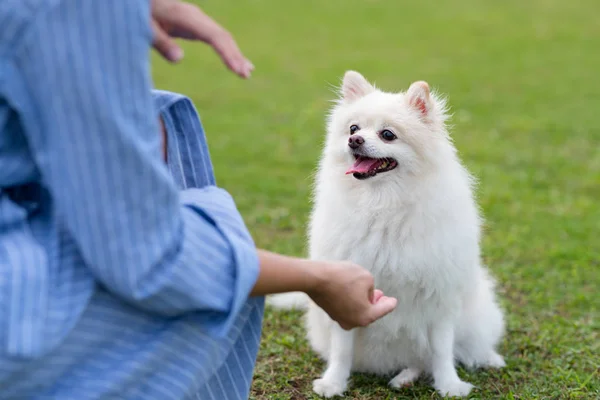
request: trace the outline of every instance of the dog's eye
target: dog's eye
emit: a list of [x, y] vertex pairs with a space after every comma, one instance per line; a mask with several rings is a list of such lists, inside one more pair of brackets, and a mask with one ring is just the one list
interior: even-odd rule
[[359, 130], [360, 130], [359, 126], [357, 125], [351, 125], [350, 128], [350, 133], [351, 135], [355, 133]]
[[391, 131], [386, 129], [387, 130], [383, 130], [380, 134], [383, 139], [387, 141], [391, 141], [397, 138], [395, 134]]

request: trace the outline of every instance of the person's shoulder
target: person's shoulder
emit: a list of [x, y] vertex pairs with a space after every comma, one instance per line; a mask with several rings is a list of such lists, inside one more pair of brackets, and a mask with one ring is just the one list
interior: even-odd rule
[[33, 20], [37, 14], [47, 9], [52, 7], [61, 2], [61, 0], [2, 0], [0, 3], [0, 15], [9, 15], [15, 18], [31, 19]]
[[39, 16], [45, 13], [63, 0], [0, 0], [0, 57], [4, 56], [7, 52], [15, 48], [31, 26], [38, 20]]
[[[47, 18], [56, 18], [77, 24], [84, 20], [93, 20], [99, 24], [113, 26], [117, 24], [132, 31], [134, 24], [144, 35], [144, 40], [151, 37], [149, 14], [150, 5], [148, 0], [84, 0], [0, 0], [0, 58], [9, 56], [11, 52], [17, 52], [21, 44], [27, 41], [29, 32], [35, 30], [36, 26], [44, 26], [48, 23]], [[123, 10], [114, 10], [118, 6]], [[82, 18], [71, 18], [78, 15]], [[127, 12], [126, 16], [122, 16]]]

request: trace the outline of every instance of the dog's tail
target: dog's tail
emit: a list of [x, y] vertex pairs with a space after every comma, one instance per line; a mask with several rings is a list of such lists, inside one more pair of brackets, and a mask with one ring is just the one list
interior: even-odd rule
[[305, 293], [301, 292], [292, 292], [286, 293], [278, 294], [267, 296], [266, 304], [270, 307], [277, 309], [288, 310], [304, 310], [308, 307], [309, 301], [309, 297]]

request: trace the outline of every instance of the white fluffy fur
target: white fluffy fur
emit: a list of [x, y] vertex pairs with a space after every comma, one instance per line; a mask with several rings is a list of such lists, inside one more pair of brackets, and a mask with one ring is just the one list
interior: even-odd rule
[[[386, 93], [371, 85], [358, 72], [348, 71], [344, 77], [340, 99], [329, 116], [327, 138], [317, 176], [309, 236], [310, 258], [325, 260], [350, 260], [369, 269], [375, 277], [376, 287], [398, 299], [398, 306], [391, 314], [365, 328], [344, 331], [321, 309], [299, 293], [271, 297], [268, 304], [282, 308], [309, 306], [306, 317], [308, 337], [313, 349], [328, 362], [323, 377], [314, 381], [314, 391], [327, 398], [345, 392], [351, 370], [385, 375], [400, 372], [389, 383], [393, 388], [408, 384], [424, 373], [432, 375], [434, 387], [443, 395], [466, 396], [473, 386], [458, 377], [454, 364], [456, 360], [468, 367], [503, 367], [505, 362], [495, 349], [504, 332], [503, 314], [495, 299], [493, 280], [481, 263], [479, 246], [481, 221], [473, 194], [473, 179], [461, 163], [446, 129], [447, 114], [444, 100], [431, 91], [425, 82], [416, 82], [404, 93]], [[348, 145], [349, 127], [357, 123], [365, 140], [363, 148], [372, 157], [393, 157], [398, 163], [398, 168], [361, 181], [344, 172], [355, 162]], [[399, 138], [385, 143], [376, 134], [384, 128], [391, 129]]]

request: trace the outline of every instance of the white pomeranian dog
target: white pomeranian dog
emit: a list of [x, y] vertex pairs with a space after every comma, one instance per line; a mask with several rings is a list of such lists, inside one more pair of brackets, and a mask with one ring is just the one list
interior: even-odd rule
[[447, 112], [444, 99], [431, 92], [426, 82], [414, 82], [406, 92], [390, 93], [379, 90], [357, 72], [347, 71], [344, 77], [339, 100], [329, 116], [327, 137], [317, 175], [309, 238], [310, 258], [324, 260], [349, 260], [365, 267], [374, 275], [376, 287], [399, 301], [393, 312], [365, 328], [344, 330], [303, 294], [295, 293], [271, 296], [267, 303], [277, 308], [308, 308], [306, 317], [308, 338], [312, 347], [328, 364], [321, 378], [314, 381], [313, 390], [325, 398], [344, 394], [351, 371], [389, 375], [398, 373], [388, 384], [396, 389], [409, 384], [423, 374], [432, 375], [434, 388], [443, 396], [467, 396], [474, 386], [459, 379], [455, 366], [455, 360], [467, 367], [503, 367], [505, 362], [495, 349], [505, 331], [503, 314], [495, 299], [494, 282], [480, 260], [480, 217], [473, 193], [474, 180], [461, 163], [446, 127]]

